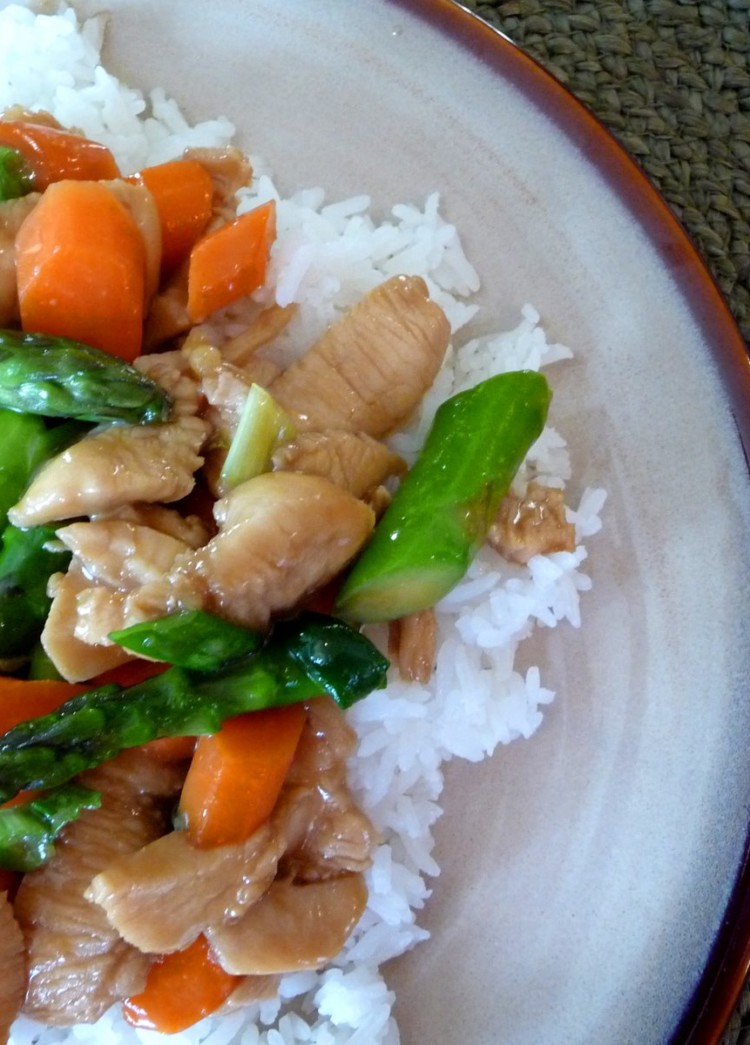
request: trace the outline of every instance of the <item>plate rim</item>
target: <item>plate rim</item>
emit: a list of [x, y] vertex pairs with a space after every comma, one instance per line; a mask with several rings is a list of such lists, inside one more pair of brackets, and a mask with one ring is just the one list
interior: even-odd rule
[[[444, 33], [516, 88], [580, 148], [634, 218], [665, 265], [705, 339], [710, 354], [718, 366], [750, 475], [750, 352], [728, 302], [690, 233], [675, 215], [666, 199], [637, 161], [591, 109], [561, 81], [508, 36], [458, 0], [386, 0], [389, 4], [406, 10]], [[750, 971], [750, 828], [747, 824], [742, 854], [717, 935], [709, 945], [706, 963], [671, 1038], [670, 1045], [693, 1045], [717, 1041], [729, 1022]]]

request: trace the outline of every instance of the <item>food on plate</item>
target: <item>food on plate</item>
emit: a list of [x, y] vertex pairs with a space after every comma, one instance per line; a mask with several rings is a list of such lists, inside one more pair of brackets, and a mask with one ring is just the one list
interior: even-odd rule
[[5, 733], [0, 744], [0, 802], [13, 798], [21, 791], [55, 786], [116, 756], [122, 750], [165, 737], [215, 734], [226, 719], [257, 710], [310, 700], [321, 693], [331, 694], [344, 709], [383, 683], [387, 663], [366, 638], [333, 617], [303, 615], [274, 628], [270, 638], [247, 655], [214, 663], [208, 672], [185, 669], [177, 665], [125, 688], [113, 682], [74, 696], [49, 714], [19, 724]]
[[497, 375], [449, 399], [440, 406], [419, 457], [399, 487], [377, 531], [348, 574], [338, 595], [337, 610], [360, 621], [399, 619], [432, 607], [464, 576], [473, 557], [487, 537], [504, 495], [531, 445], [542, 432], [551, 394], [545, 377], [531, 370]]
[[6, 884], [0, 896], [0, 926], [2, 930], [0, 934], [2, 953], [2, 965], [3, 973], [0, 990], [0, 1036], [7, 1038], [12, 1023], [21, 1006], [26, 988], [26, 975], [24, 945], [22, 933], [9, 898]]
[[122, 421], [141, 423], [167, 420], [170, 412], [170, 399], [162, 387], [133, 368], [125, 366], [115, 357], [68, 338], [55, 338], [40, 334], [5, 330], [0, 333], [0, 406], [23, 415], [34, 414], [93, 422]]
[[[365, 197], [327, 205], [319, 189], [282, 197], [259, 161], [238, 150], [223, 119], [189, 127], [174, 103], [155, 91], [144, 119], [138, 97], [98, 66], [99, 20], [80, 27], [72, 10], [46, 16], [9, 4], [0, 19], [0, 182], [0, 432], [8, 451], [0, 465], [0, 899], [8, 926], [0, 1019], [14, 1045], [60, 1040], [61, 1029], [91, 1023], [104, 1040], [126, 1040], [127, 1026], [201, 1036], [236, 1019], [232, 1042], [256, 1022], [260, 1041], [282, 1026], [286, 1041], [330, 1040], [332, 1027], [383, 1043], [396, 1035], [381, 964], [424, 938], [416, 917], [426, 898], [442, 763], [455, 755], [476, 759], [536, 728], [550, 694], [536, 670], [513, 667], [514, 650], [536, 622], [578, 621], [578, 593], [588, 587], [582, 540], [598, 530], [602, 491], [584, 491], [575, 510], [564, 492], [570, 469], [563, 440], [549, 424], [550, 385], [539, 369], [571, 354], [548, 340], [528, 306], [516, 331], [461, 342], [458, 333], [475, 313], [476, 275], [432, 196], [422, 209], [399, 204], [377, 225]], [[77, 82], [77, 93], [24, 74], [24, 48], [42, 31], [65, 41], [57, 58]], [[113, 97], [122, 122], [110, 127]]]

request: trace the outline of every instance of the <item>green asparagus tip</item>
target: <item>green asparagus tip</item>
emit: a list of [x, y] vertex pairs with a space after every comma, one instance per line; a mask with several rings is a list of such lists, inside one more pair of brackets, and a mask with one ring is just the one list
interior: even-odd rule
[[0, 407], [20, 412], [52, 417], [62, 417], [97, 423], [119, 421], [134, 424], [152, 423], [167, 420], [171, 412], [171, 399], [163, 388], [133, 366], [103, 351], [68, 338], [0, 329]]
[[55, 840], [65, 825], [79, 818], [83, 811], [99, 808], [102, 799], [99, 793], [76, 783], [70, 783], [46, 792], [24, 803], [0, 810], [0, 867], [10, 870], [22, 872], [30, 871], [42, 865], [54, 854]]

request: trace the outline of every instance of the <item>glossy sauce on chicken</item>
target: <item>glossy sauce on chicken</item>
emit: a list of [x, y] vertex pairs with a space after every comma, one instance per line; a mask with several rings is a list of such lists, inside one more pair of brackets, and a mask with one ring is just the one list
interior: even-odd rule
[[[338, 580], [367, 542], [406, 465], [384, 440], [410, 419], [442, 365], [451, 336], [448, 320], [418, 276], [396, 276], [376, 287], [285, 369], [262, 352], [289, 322], [294, 309], [255, 309], [244, 330], [217, 338], [211, 325], [192, 326], [187, 309], [187, 270], [183, 264], [162, 279], [159, 216], [148, 188], [121, 180], [106, 183], [133, 219], [145, 243], [147, 312], [143, 353], [134, 366], [165, 389], [173, 407], [168, 421], [96, 428], [42, 466], [8, 515], [17, 528], [55, 524], [57, 540], [71, 553], [70, 565], [48, 582], [51, 605], [40, 641], [57, 672], [69, 682], [86, 681], [133, 660], [110, 633], [184, 610], [206, 610], [225, 620], [264, 632]], [[173, 816], [187, 770], [186, 761], [162, 762], [145, 748], [131, 750], [83, 776], [102, 796], [102, 805], [62, 829], [55, 854], [43, 868], [26, 873], [14, 903], [0, 903], [5, 950], [0, 1032], [9, 1026], [23, 1001], [23, 1011], [52, 1026], [95, 1021], [114, 1003], [139, 994], [157, 962], [205, 939], [221, 969], [237, 978], [224, 1007], [247, 1003], [275, 989], [279, 974], [320, 968], [336, 956], [354, 930], [367, 904], [365, 877], [378, 838], [348, 787], [346, 765], [356, 741], [343, 713], [327, 695], [306, 702], [304, 727], [275, 805], [265, 822], [243, 841], [202, 848]], [[491, 535], [494, 545], [510, 558], [568, 546], [571, 531], [557, 492], [532, 489], [526, 498], [505, 502]], [[266, 471], [228, 486], [223, 468], [253, 384], [264, 386], [290, 421], [290, 432], [275, 446]], [[437, 641], [434, 615], [428, 609], [391, 625], [391, 652], [404, 678], [423, 683], [433, 672]], [[231, 150], [191, 150], [188, 157], [204, 165], [214, 184], [209, 232], [230, 223], [236, 212], [235, 191], [252, 177], [244, 155]], [[15, 235], [39, 197], [0, 204], [0, 325], [18, 323], [14, 247]]]

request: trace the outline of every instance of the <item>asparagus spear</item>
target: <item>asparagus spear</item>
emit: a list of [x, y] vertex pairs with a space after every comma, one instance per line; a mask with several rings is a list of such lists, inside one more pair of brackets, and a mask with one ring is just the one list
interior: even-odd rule
[[0, 409], [0, 441], [3, 451], [0, 461], [0, 526], [4, 528], [7, 522], [7, 511], [19, 498], [25, 489], [35, 468], [46, 459], [46, 425], [42, 418]]
[[48, 427], [43, 418], [0, 408], [0, 445], [3, 453], [0, 457], [0, 530], [7, 524], [7, 510], [18, 501], [37, 468], [52, 456], [59, 452], [89, 429], [88, 425], [72, 421]]
[[16, 871], [26, 872], [42, 865], [54, 854], [54, 841], [63, 827], [80, 816], [84, 810], [98, 808], [102, 801], [98, 792], [77, 784], [71, 783], [36, 797], [25, 803], [0, 810], [0, 867]]
[[203, 671], [214, 670], [239, 657], [256, 651], [263, 644], [261, 634], [199, 610], [180, 612], [150, 621], [142, 622], [121, 630], [111, 632], [108, 637], [126, 649], [139, 655], [188, 669]]
[[133, 367], [109, 354], [71, 339], [2, 329], [0, 333], [0, 407], [50, 417], [65, 417], [94, 422], [122, 421], [132, 423], [147, 423], [166, 420], [170, 411], [169, 397], [160, 386]]
[[449, 399], [439, 408], [419, 458], [399, 488], [367, 547], [354, 565], [339, 594], [336, 609], [342, 616], [359, 621], [390, 620], [433, 606], [461, 579], [487, 534], [501, 501], [524, 457], [544, 426], [551, 394], [546, 378], [533, 371], [518, 371], [495, 376]]
[[0, 409], [0, 445], [2, 449], [0, 470], [0, 661], [11, 662], [27, 655], [41, 632], [50, 604], [46, 591], [48, 578], [52, 573], [66, 568], [71, 556], [65, 549], [57, 549], [54, 531], [48, 526], [23, 530], [7, 524], [7, 511], [20, 497], [38, 466], [76, 440], [89, 426], [76, 421], [62, 422], [49, 427], [43, 418]]
[[67, 702], [50, 714], [18, 725], [0, 738], [0, 802], [6, 801], [22, 789], [53, 787], [115, 756], [122, 750], [165, 736], [196, 735], [215, 732], [226, 718], [245, 712], [307, 700], [327, 692], [344, 708], [384, 685], [388, 662], [367, 639], [340, 620], [314, 614], [307, 614], [276, 627], [264, 648], [231, 662], [218, 672], [206, 673], [174, 666], [159, 675], [127, 688], [114, 685], [93, 689]]
[[41, 633], [48, 613], [51, 600], [47, 594], [47, 583], [52, 573], [66, 570], [71, 557], [67, 549], [60, 547], [52, 527], [41, 526], [23, 530], [8, 524], [3, 531], [0, 555], [0, 660], [10, 660], [27, 656]]
[[10, 147], [0, 146], [0, 202], [6, 201], [24, 196], [31, 192], [33, 188], [32, 177], [24, 159], [18, 151]]

